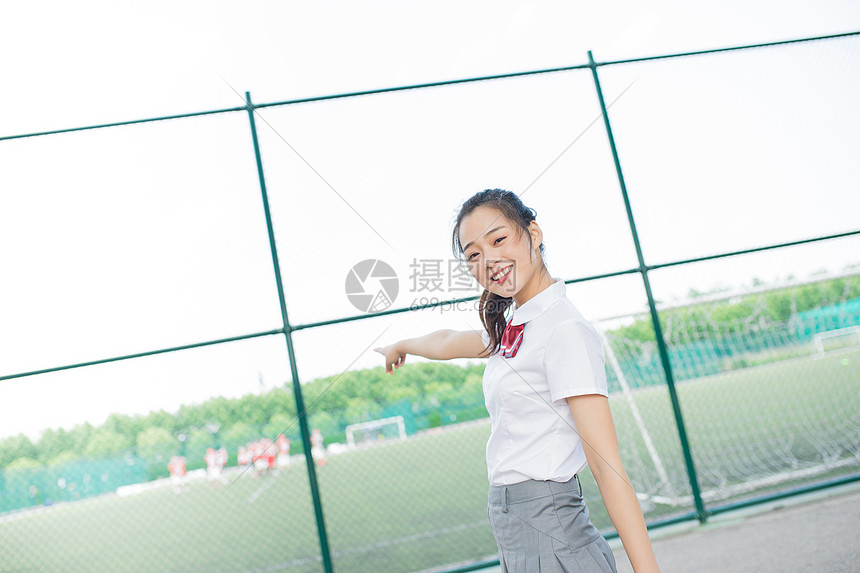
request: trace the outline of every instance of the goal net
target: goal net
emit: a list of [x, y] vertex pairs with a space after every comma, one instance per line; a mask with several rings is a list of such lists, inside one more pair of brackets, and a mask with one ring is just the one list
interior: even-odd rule
[[404, 419], [401, 415], [387, 418], [348, 425], [345, 430], [347, 442], [349, 449], [367, 445], [373, 445], [392, 440], [402, 440], [406, 438]]
[[[699, 488], [705, 501], [726, 500], [792, 487], [826, 476], [850, 475], [860, 471], [860, 311], [860, 275], [853, 274], [738, 293], [693, 298], [681, 304], [660, 306], [659, 314]], [[684, 506], [692, 503], [690, 479], [682, 452], [678, 429], [650, 314], [641, 314], [597, 322], [603, 335], [611, 402], [623, 459], [644, 505]]]
[[813, 339], [816, 349], [819, 354], [824, 354], [829, 351], [842, 349], [847, 347], [860, 345], [860, 326], [852, 326], [815, 334]]

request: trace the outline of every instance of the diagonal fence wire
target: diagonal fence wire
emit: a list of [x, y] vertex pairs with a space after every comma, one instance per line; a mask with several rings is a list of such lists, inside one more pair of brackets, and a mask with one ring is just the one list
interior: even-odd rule
[[[396, 250], [379, 232], [376, 228], [367, 221], [358, 211], [300, 152], [265, 118], [260, 114], [256, 107], [251, 104], [245, 104], [251, 107], [255, 116], [265, 123], [287, 146], [326, 186], [340, 198], [342, 202], [346, 205], [392, 250]], [[239, 97], [242, 97], [240, 93], [222, 77], [222, 81]]]

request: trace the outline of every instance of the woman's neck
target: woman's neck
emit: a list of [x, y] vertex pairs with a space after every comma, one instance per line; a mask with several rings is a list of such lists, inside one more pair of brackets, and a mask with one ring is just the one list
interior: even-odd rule
[[518, 308], [522, 306], [532, 298], [547, 288], [553, 285], [555, 281], [549, 274], [545, 266], [543, 264], [532, 277], [530, 281], [517, 293], [512, 297]]

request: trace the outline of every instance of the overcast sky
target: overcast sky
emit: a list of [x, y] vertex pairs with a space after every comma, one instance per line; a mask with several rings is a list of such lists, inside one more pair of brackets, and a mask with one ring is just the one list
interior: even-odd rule
[[[82, 2], [9, 3], [0, 9], [0, 48], [4, 57], [0, 136], [241, 106], [247, 90], [258, 103], [587, 63], [587, 50], [603, 61], [860, 31], [860, 5], [855, 2], [253, 2]], [[499, 186], [519, 192], [544, 229], [549, 267], [554, 277], [575, 278], [634, 268], [635, 253], [589, 70], [261, 109], [257, 122], [290, 320], [300, 324], [357, 314], [344, 293], [345, 276], [359, 260], [380, 259], [394, 267], [399, 279], [398, 308], [424, 298], [462, 296], [450, 285], [450, 228], [457, 207], [476, 190]], [[0, 376], [278, 328], [280, 318], [246, 112], [0, 142]], [[653, 264], [853, 230], [860, 224], [857, 157], [860, 153], [860, 38], [599, 68], [646, 261]], [[236, 396], [281, 384], [290, 378], [283, 337], [277, 336], [192, 351], [0, 382], [0, 436], [104, 419], [109, 412], [140, 413], [202, 401], [212, 395]], [[434, 311], [385, 317], [294, 333], [301, 380], [382, 364], [372, 347], [438, 328], [479, 328], [475, 312]], [[680, 300], [690, 291], [747, 286], [755, 276], [770, 283], [823, 270], [837, 272], [860, 261], [860, 240], [849, 239], [655, 272], [651, 276], [658, 300]], [[640, 277], [632, 275], [567, 287], [572, 299], [594, 321], [646, 308]], [[433, 270], [436, 264], [441, 290], [418, 290]]]

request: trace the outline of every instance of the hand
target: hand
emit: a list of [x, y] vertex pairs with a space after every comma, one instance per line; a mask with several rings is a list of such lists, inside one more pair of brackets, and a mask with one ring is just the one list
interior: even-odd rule
[[404, 364], [407, 354], [399, 350], [396, 344], [392, 344], [384, 347], [378, 347], [374, 349], [385, 357], [385, 372], [389, 373], [393, 375], [393, 369], [398, 368]]

